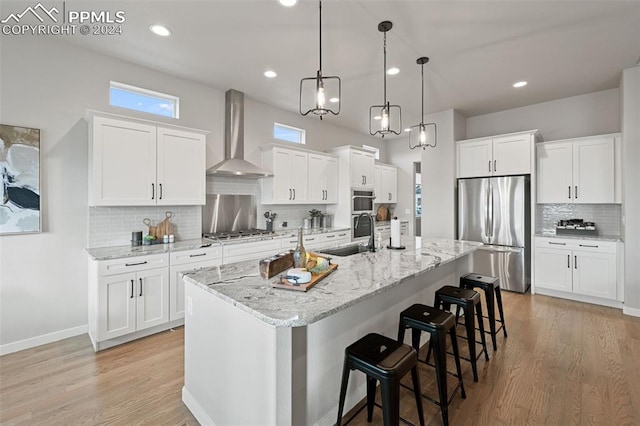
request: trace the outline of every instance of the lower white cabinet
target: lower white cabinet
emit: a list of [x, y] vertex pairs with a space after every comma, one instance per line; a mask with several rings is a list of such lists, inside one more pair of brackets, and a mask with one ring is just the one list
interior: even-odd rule
[[95, 349], [99, 349], [99, 343], [158, 326], [169, 322], [169, 279], [168, 254], [162, 254], [103, 261], [90, 261], [89, 312], [89, 333]]
[[281, 238], [273, 238], [275, 239], [249, 242], [242, 242], [227, 244], [223, 243], [223, 263], [225, 264], [234, 263], [246, 260], [266, 258], [278, 253], [281, 251]]
[[185, 285], [182, 279], [182, 274], [204, 268], [219, 266], [222, 262], [222, 250], [221, 246], [211, 246], [211, 247], [174, 252], [170, 253], [170, 271], [169, 294], [169, 320], [174, 321], [184, 318], [185, 314]]
[[[312, 250], [326, 247], [330, 247], [350, 243], [350, 232], [346, 229], [345, 231], [341, 231], [322, 233], [318, 233], [307, 235], [303, 235], [303, 244], [306, 250]], [[281, 248], [284, 250], [292, 250], [296, 248], [298, 239], [296, 234], [293, 233], [289, 236], [287, 236], [282, 239], [282, 244]]]
[[605, 241], [550, 238], [535, 238], [535, 291], [546, 289], [561, 292], [565, 295], [575, 295], [591, 297], [587, 300], [597, 304], [598, 299], [613, 301], [622, 301], [622, 294], [618, 290], [618, 278], [617, 243]]

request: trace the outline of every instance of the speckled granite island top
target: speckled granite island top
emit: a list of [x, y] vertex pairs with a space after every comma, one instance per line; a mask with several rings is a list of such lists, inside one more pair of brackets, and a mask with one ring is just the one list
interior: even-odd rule
[[406, 238], [401, 241], [406, 246], [405, 250], [384, 249], [374, 253], [369, 252], [345, 257], [332, 257], [332, 262], [338, 264], [338, 268], [306, 293], [274, 288], [269, 283], [277, 277], [267, 280], [260, 277], [257, 261], [249, 261], [212, 268], [208, 268], [184, 275], [185, 281], [203, 288], [212, 294], [263, 321], [276, 327], [295, 327], [308, 325], [347, 308], [361, 301], [386, 291], [400, 284], [406, 279], [427, 272], [472, 252], [482, 245], [481, 243], [441, 239], [412, 239]]

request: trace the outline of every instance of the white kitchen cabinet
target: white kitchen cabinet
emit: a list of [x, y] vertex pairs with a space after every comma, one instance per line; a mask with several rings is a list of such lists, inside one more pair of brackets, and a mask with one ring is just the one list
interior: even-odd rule
[[617, 280], [618, 272], [617, 251], [617, 243], [605, 241], [550, 238], [535, 238], [535, 291], [545, 294], [545, 289], [560, 292], [559, 295], [569, 296], [574, 295], [589, 297], [585, 301], [596, 303], [600, 301], [622, 301], [622, 294], [619, 294]]
[[338, 162], [336, 157], [317, 153], [309, 153], [308, 158], [308, 199], [309, 203], [320, 204], [333, 204], [337, 203], [338, 195]]
[[[90, 261], [89, 268], [89, 334], [96, 350], [126, 341], [122, 336], [131, 335], [169, 323], [169, 275], [167, 254], [161, 254], [102, 261]], [[114, 343], [108, 343], [107, 341], [121, 338]], [[139, 333], [136, 337], [143, 337]]]
[[457, 150], [457, 178], [532, 174], [532, 159], [531, 155], [532, 145], [539, 136], [536, 130], [531, 131], [460, 141], [456, 142]]
[[599, 203], [614, 203], [619, 201], [617, 195], [616, 180], [616, 138], [620, 138], [618, 134], [599, 136], [541, 143], [537, 147], [536, 153], [537, 165], [537, 203], [574, 203], [578, 204]]
[[89, 131], [89, 206], [190, 205], [205, 204], [205, 194], [206, 172], [205, 167], [206, 133], [195, 129], [176, 128], [162, 124], [102, 113], [91, 112], [88, 117], [90, 122]]
[[262, 154], [262, 166], [274, 174], [273, 178], [266, 178], [261, 180], [262, 188], [262, 200], [263, 204], [305, 204], [309, 202], [307, 193], [308, 189], [308, 152], [271, 145]]
[[[265, 240], [233, 243], [222, 243], [222, 248], [223, 254], [222, 256], [223, 264], [227, 264], [234, 263], [246, 260], [259, 259], [266, 258], [275, 255], [281, 251], [281, 238], [274, 238]], [[256, 269], [258, 265], [256, 262]]]
[[373, 153], [365, 150], [360, 150], [351, 148], [349, 154], [350, 161], [349, 165], [351, 180], [351, 186], [354, 188], [374, 188], [375, 178], [374, 180], [375, 166], [375, 157]]
[[175, 252], [170, 253], [170, 272], [169, 295], [169, 319], [172, 321], [184, 318], [185, 311], [184, 288], [184, 282], [181, 276], [182, 274], [204, 268], [218, 266], [222, 264], [222, 247], [218, 245], [209, 247]]
[[[319, 248], [328, 247], [345, 244], [350, 242], [350, 231], [346, 230], [344, 231], [340, 231], [321, 233], [315, 233], [307, 235], [303, 235], [303, 244], [306, 250], [314, 250]], [[282, 250], [292, 250], [296, 248], [298, 239], [297, 234], [293, 233], [282, 238]]]
[[375, 165], [374, 174], [374, 191], [376, 198], [374, 203], [387, 203], [391, 204], [397, 202], [397, 168], [393, 166], [378, 164], [380, 165]]

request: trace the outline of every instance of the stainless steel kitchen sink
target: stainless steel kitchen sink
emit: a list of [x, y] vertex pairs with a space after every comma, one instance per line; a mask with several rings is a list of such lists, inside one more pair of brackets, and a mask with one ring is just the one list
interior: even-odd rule
[[320, 252], [331, 255], [344, 257], [360, 253], [369, 251], [367, 247], [359, 244], [354, 244], [356, 245], [352, 245], [331, 249], [323, 250]]

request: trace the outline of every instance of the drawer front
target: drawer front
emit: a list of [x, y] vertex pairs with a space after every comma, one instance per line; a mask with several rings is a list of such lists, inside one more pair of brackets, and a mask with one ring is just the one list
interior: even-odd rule
[[535, 246], [538, 248], [555, 248], [560, 249], [564, 248], [574, 250], [605, 253], [616, 253], [617, 243], [610, 241], [586, 240], [573, 239], [553, 238], [545, 238], [535, 237]]
[[223, 246], [223, 264], [233, 263], [245, 260], [254, 259], [259, 259], [263, 257], [268, 257], [281, 251], [281, 241], [278, 239], [268, 240], [255, 242], [241, 243], [225, 246]]
[[170, 253], [170, 265], [172, 266], [192, 263], [214, 261], [219, 261], [221, 264], [222, 258], [222, 246], [211, 247], [181, 251]]
[[119, 259], [108, 260], [99, 262], [98, 272], [100, 276], [107, 276], [111, 275], [138, 271], [157, 268], [165, 267], [169, 265], [169, 253], [164, 253], [164, 254], [141, 256]]

